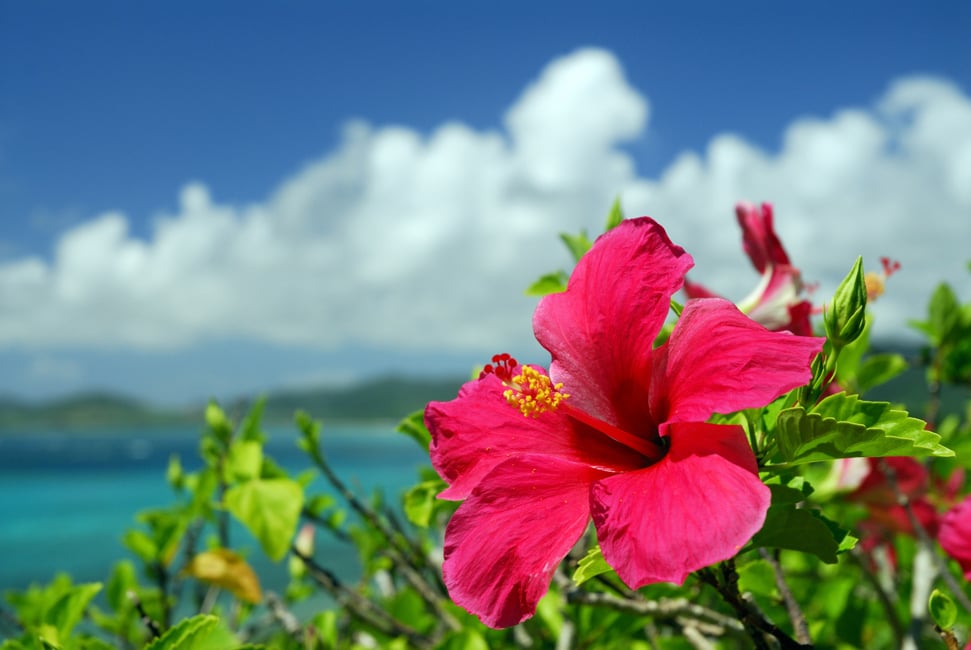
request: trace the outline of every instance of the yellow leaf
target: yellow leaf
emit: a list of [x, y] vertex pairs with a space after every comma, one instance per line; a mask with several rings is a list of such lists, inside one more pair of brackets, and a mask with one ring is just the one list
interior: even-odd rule
[[217, 549], [197, 554], [183, 572], [204, 582], [226, 589], [242, 600], [252, 603], [258, 603], [262, 597], [259, 581], [254, 571], [242, 557], [228, 549]]

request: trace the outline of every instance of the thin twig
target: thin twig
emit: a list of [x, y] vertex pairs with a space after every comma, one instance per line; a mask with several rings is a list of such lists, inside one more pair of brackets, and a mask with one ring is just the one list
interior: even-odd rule
[[[420, 596], [434, 611], [440, 621], [452, 630], [460, 630], [463, 625], [446, 609], [444, 600], [421, 574], [412, 557], [414, 550], [407, 542], [407, 536], [396, 534], [386, 522], [382, 520], [374, 510], [364, 505], [358, 498], [334, 472], [318, 447], [311, 454], [313, 460], [331, 484], [341, 495], [349, 505], [388, 541], [390, 545], [385, 551], [401, 571], [404, 577]], [[403, 544], [402, 539], [406, 540]]]
[[799, 605], [787, 584], [777, 557], [764, 548], [760, 548], [759, 552], [761, 556], [771, 567], [774, 573], [776, 586], [781, 595], [794, 630], [796, 640], [803, 644], [811, 644], [812, 642], [807, 621]]
[[405, 638], [409, 644], [422, 650], [435, 648], [435, 641], [418, 632], [409, 626], [401, 622], [360, 594], [343, 586], [337, 577], [292, 545], [291, 552], [303, 561], [308, 570], [308, 574], [329, 593], [337, 602], [362, 621], [388, 636]]
[[342, 529], [331, 525], [328, 521], [318, 515], [309, 509], [304, 507], [301, 512], [301, 516], [308, 521], [326, 529], [337, 539], [342, 542], [350, 543], [353, 541], [350, 535]]
[[13, 614], [4, 609], [0, 608], [0, 621], [2, 621], [12, 629], [16, 631], [16, 634], [10, 634], [9, 636], [15, 636], [22, 632], [25, 629], [19, 619]]
[[944, 630], [935, 624], [935, 630], [941, 637], [947, 650], [960, 650], [959, 642], [952, 630]]
[[743, 632], [744, 628], [739, 621], [715, 611], [693, 603], [683, 598], [651, 600], [632, 600], [601, 592], [591, 592], [574, 589], [564, 592], [568, 603], [608, 608], [616, 611], [655, 618], [659, 620], [668, 620], [675, 621], [681, 617], [702, 623], [718, 626], [722, 632]]
[[796, 641], [770, 621], [750, 602], [743, 597], [738, 588], [738, 577], [733, 560], [728, 560], [720, 564], [721, 580], [717, 577], [713, 568], [703, 569], [697, 572], [702, 581], [712, 586], [735, 611], [738, 619], [743, 625], [758, 650], [770, 650], [766, 635], [775, 639], [782, 650], [804, 650], [813, 646]]
[[687, 626], [682, 629], [682, 633], [685, 638], [692, 646], [696, 650], [716, 650], [716, 647], [696, 628], [691, 626]]
[[139, 615], [141, 621], [149, 631], [152, 639], [158, 638], [161, 634], [161, 629], [158, 623], [148, 615], [141, 601], [134, 590], [129, 590], [127, 593], [128, 599], [132, 601]]
[[274, 592], [268, 591], [265, 596], [265, 602], [272, 617], [283, 629], [290, 637], [298, 641], [303, 641], [303, 632], [300, 623], [294, 614], [288, 610], [278, 595]]
[[864, 576], [870, 584], [880, 603], [883, 608], [885, 615], [895, 637], [895, 647], [900, 647], [904, 638], [904, 630], [894, 604], [886, 590], [876, 575], [871, 571], [863, 557], [859, 548], [853, 548], [850, 553], [854, 561], [859, 565]]

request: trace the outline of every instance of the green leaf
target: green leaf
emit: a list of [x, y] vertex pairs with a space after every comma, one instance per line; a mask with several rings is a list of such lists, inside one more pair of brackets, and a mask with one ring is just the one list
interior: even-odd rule
[[128, 593], [137, 587], [136, 570], [132, 562], [124, 559], [116, 563], [107, 584], [106, 593], [106, 600], [113, 611], [119, 612], [130, 609], [132, 605], [128, 598]]
[[555, 272], [546, 274], [542, 276], [525, 290], [525, 295], [535, 297], [541, 297], [547, 295], [566, 291], [569, 275], [561, 270]]
[[315, 457], [321, 453], [319, 447], [321, 426], [320, 422], [313, 420], [311, 416], [303, 411], [297, 411], [295, 415], [295, 421], [299, 430], [301, 431], [302, 437], [297, 441], [298, 447], [310, 455]]
[[[863, 361], [859, 368], [856, 379], [857, 387], [860, 394], [889, 381], [907, 370], [908, 364], [902, 355], [890, 353], [871, 355]], [[841, 354], [839, 363], [842, 363], [843, 355]]]
[[206, 615], [198, 615], [182, 621], [167, 631], [163, 635], [147, 646], [144, 650], [200, 650], [204, 647], [207, 637], [211, 634], [218, 622], [216, 616]]
[[738, 585], [742, 592], [750, 592], [757, 595], [769, 597], [773, 599], [777, 597], [777, 586], [775, 573], [770, 564], [764, 560], [751, 561], [739, 566], [737, 570], [739, 578]]
[[935, 623], [943, 630], [947, 630], [952, 628], [957, 618], [957, 608], [954, 602], [949, 595], [934, 588], [929, 598], [928, 609]]
[[770, 484], [768, 485], [771, 495], [771, 502], [772, 506], [797, 504], [805, 500], [813, 491], [813, 489], [810, 484], [800, 477], [790, 482], [788, 485]]
[[414, 440], [426, 451], [428, 451], [431, 439], [431, 435], [424, 423], [424, 410], [419, 410], [410, 414], [400, 421], [396, 428], [397, 431], [410, 437]]
[[444, 650], [489, 650], [490, 646], [482, 636], [480, 632], [474, 629], [467, 628], [449, 634], [444, 642], [440, 647]]
[[574, 235], [566, 233], [561, 233], [560, 237], [569, 250], [575, 262], [579, 262], [583, 255], [591, 248], [593, 244], [590, 240], [585, 232], [581, 231], [578, 235]]
[[318, 613], [310, 619], [310, 623], [316, 631], [317, 641], [325, 648], [336, 648], [338, 636], [337, 613], [335, 610], [325, 610]]
[[755, 546], [794, 550], [814, 554], [826, 563], [836, 563], [839, 545], [830, 528], [822, 519], [811, 510], [797, 507], [793, 504], [772, 505], [768, 511], [762, 528], [753, 538], [751, 543]]
[[250, 440], [238, 439], [231, 444], [226, 464], [226, 475], [230, 482], [241, 482], [260, 477], [263, 459], [263, 446], [262, 442]]
[[436, 495], [444, 488], [443, 481], [426, 481], [413, 486], [405, 493], [403, 506], [407, 518], [414, 524], [422, 528], [428, 528], [434, 508]]
[[608, 215], [605, 226], [605, 232], [611, 230], [622, 222], [624, 218], [619, 197], [617, 197], [614, 202]]
[[127, 530], [122, 539], [123, 544], [144, 562], [148, 564], [154, 562], [158, 553], [158, 547], [149, 535], [143, 531], [139, 530]]
[[284, 557], [295, 534], [304, 499], [303, 490], [294, 480], [278, 478], [276, 479], [254, 479], [230, 488], [225, 495], [225, 504], [229, 511], [242, 523], [247, 527], [260, 543], [267, 556], [274, 561], [278, 561]]
[[584, 557], [579, 562], [576, 570], [573, 576], [574, 583], [579, 586], [590, 579], [598, 575], [612, 571], [612, 567], [607, 563], [603, 557], [599, 544], [590, 549]]
[[939, 435], [925, 429], [925, 422], [908, 416], [908, 412], [891, 408], [890, 403], [862, 401], [856, 396], [840, 393], [826, 398], [807, 412], [801, 405], [781, 411], [776, 424], [776, 440], [786, 464], [796, 464], [850, 457], [925, 456], [949, 457], [954, 455], [953, 451], [941, 445]]
[[57, 638], [62, 642], [68, 638], [75, 625], [80, 621], [88, 604], [102, 588], [102, 583], [91, 583], [78, 585], [72, 588], [55, 602], [46, 616], [46, 621], [57, 629]]
[[261, 396], [253, 403], [248, 412], [240, 427], [240, 438], [245, 441], [264, 442], [264, 436], [262, 432], [261, 423], [266, 401], [265, 396]]
[[166, 479], [169, 484], [174, 490], [179, 491], [183, 489], [185, 481], [185, 474], [178, 455], [173, 453], [169, 456], [169, 461], [166, 472]]
[[232, 437], [233, 427], [222, 408], [214, 401], [210, 401], [207, 406], [205, 412], [205, 419], [208, 427], [216, 439], [225, 446]]

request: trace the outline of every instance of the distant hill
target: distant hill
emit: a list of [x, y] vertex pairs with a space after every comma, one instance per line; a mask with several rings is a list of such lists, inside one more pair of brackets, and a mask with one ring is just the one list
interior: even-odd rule
[[7, 397], [0, 399], [0, 430], [17, 431], [36, 429], [73, 429], [125, 427], [135, 425], [141, 426], [188, 422], [192, 419], [191, 413], [157, 408], [132, 398], [108, 393], [83, 393], [44, 402], [26, 402]]
[[[453, 399], [463, 379], [384, 377], [346, 387], [268, 392], [264, 415], [265, 423], [289, 423], [298, 409], [306, 411], [317, 419], [350, 421], [397, 420], [422, 407], [429, 401]], [[165, 409], [128, 397], [101, 392], [85, 393], [43, 402], [30, 402], [0, 396], [0, 432], [5, 431], [125, 428], [171, 424], [198, 424], [202, 422], [205, 404], [201, 403], [182, 409]], [[256, 397], [246, 396], [222, 405], [234, 417], [241, 417]]]
[[295, 411], [304, 410], [316, 418], [343, 420], [398, 420], [421, 408], [430, 401], [440, 401], [454, 399], [463, 380], [452, 378], [412, 378], [394, 376], [376, 379], [342, 388], [297, 390], [268, 393], [264, 414], [267, 421], [292, 420]]

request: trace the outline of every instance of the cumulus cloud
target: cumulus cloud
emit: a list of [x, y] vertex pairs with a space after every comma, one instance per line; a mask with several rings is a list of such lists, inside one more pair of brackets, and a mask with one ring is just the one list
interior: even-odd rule
[[26, 258], [0, 262], [0, 346], [94, 345], [165, 349], [218, 339], [237, 338], [330, 349], [346, 345], [500, 351], [529, 340], [532, 301], [521, 290], [539, 275], [568, 262], [554, 238], [559, 231], [597, 230], [614, 196], [621, 194], [627, 215], [652, 214], [697, 258], [696, 280], [741, 298], [755, 281], [742, 255], [731, 208], [738, 199], [774, 201], [778, 226], [795, 262], [830, 291], [859, 253], [874, 264], [879, 254], [899, 258], [904, 266], [881, 303], [889, 330], [920, 314], [919, 304], [936, 281], [946, 278], [967, 289], [964, 265], [971, 229], [971, 100], [946, 81], [922, 78], [900, 79], [874, 106], [843, 109], [832, 115], [802, 118], [790, 124], [778, 153], [760, 149], [738, 135], [718, 135], [704, 152], [684, 152], [656, 179], [641, 178], [622, 144], [645, 136], [649, 114], [648, 98], [629, 85], [617, 60], [608, 52], [586, 48], [552, 62], [509, 108], [501, 130], [478, 131], [458, 122], [445, 124], [426, 136], [405, 127], [377, 127], [361, 122], [348, 123], [338, 148], [286, 179], [266, 200], [245, 206], [217, 200], [202, 181], [184, 186], [175, 213], [158, 215], [148, 239], [132, 236], [124, 213], [104, 213], [64, 233], [50, 259]]

